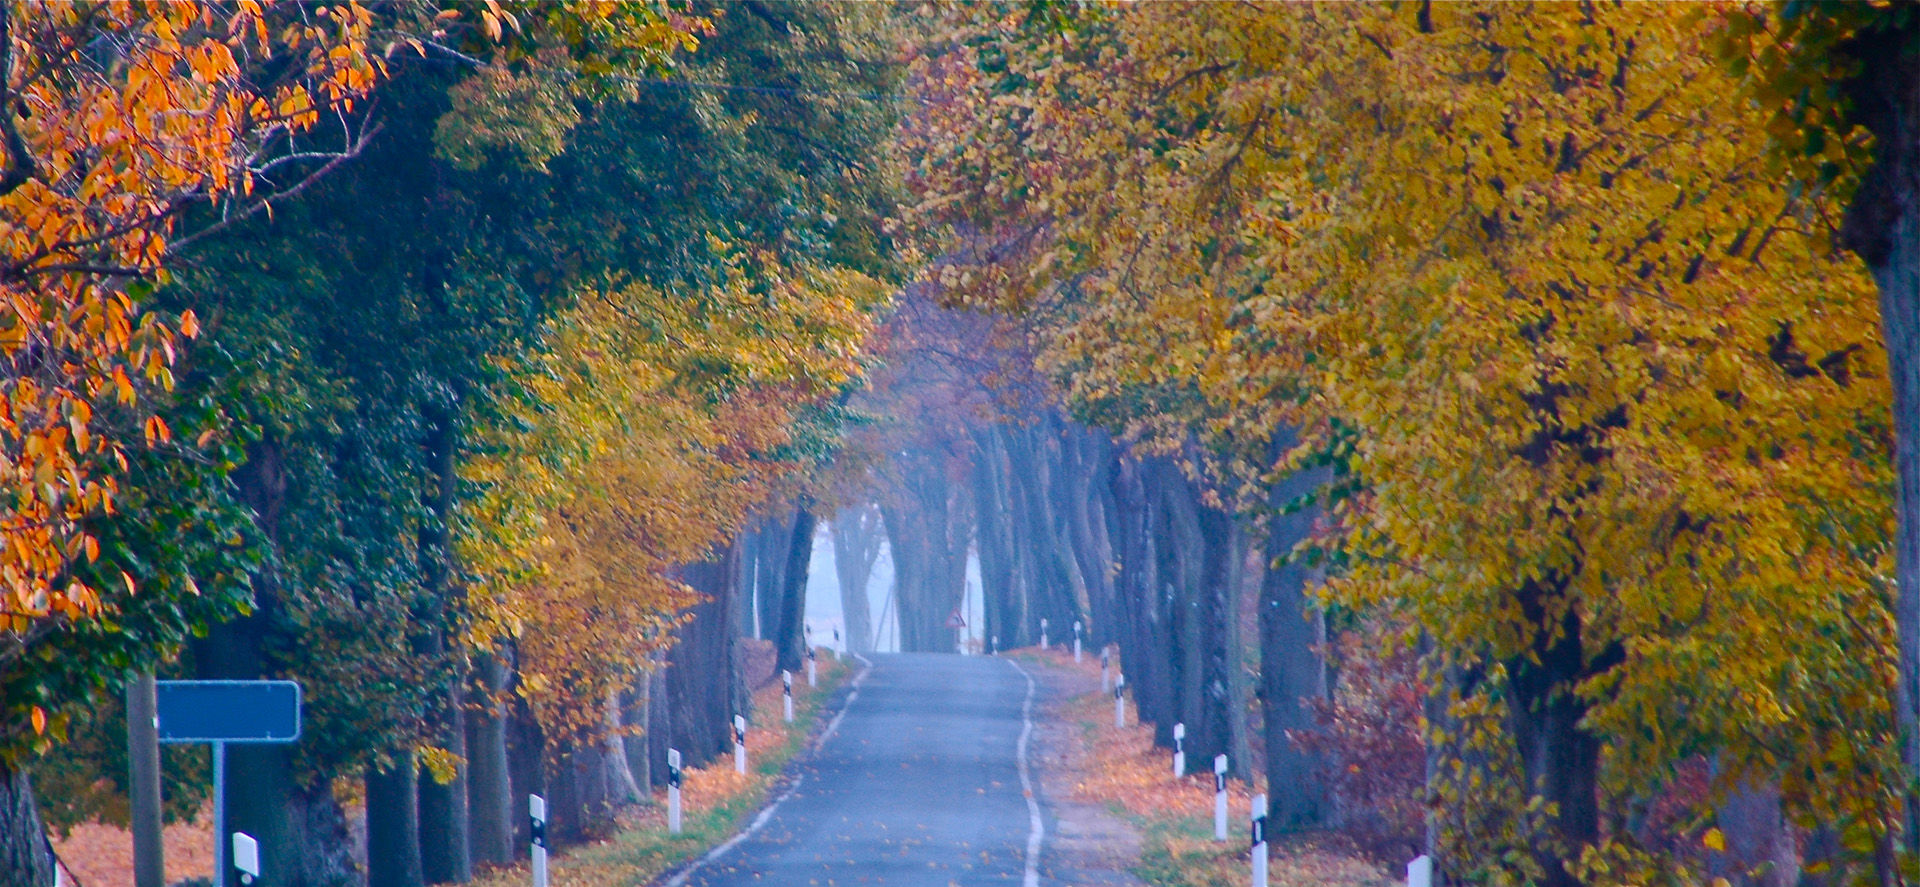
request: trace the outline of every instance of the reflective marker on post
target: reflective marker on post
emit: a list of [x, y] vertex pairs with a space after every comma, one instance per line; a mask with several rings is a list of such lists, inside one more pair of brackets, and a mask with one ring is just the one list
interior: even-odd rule
[[747, 754], [746, 737], [747, 723], [745, 717], [736, 715], [734, 719], [735, 747], [735, 768], [737, 773], [743, 775], [747, 774]]
[[791, 724], [794, 719], [793, 688], [792, 676], [790, 671], [782, 670], [784, 721]]
[[1043, 617], [1040, 621], [1040, 647], [1042, 651], [1049, 650], [1049, 645], [1047, 632], [1048, 624], [1048, 620]]
[[249, 887], [259, 881], [262, 875], [257, 841], [253, 837], [241, 832], [234, 832], [232, 836], [231, 853], [233, 870], [239, 884], [243, 887]]
[[1074, 635], [1073, 650], [1074, 660], [1077, 664], [1082, 658], [1082, 650], [1081, 639], [1082, 625], [1081, 621], [1077, 620], [1073, 624]]
[[1173, 735], [1175, 746], [1173, 757], [1173, 771], [1176, 779], [1183, 778], [1185, 774], [1185, 754], [1183, 744], [1185, 733], [1184, 723], [1176, 723], [1173, 729]]
[[1268, 887], [1268, 848], [1266, 836], [1266, 829], [1268, 806], [1266, 794], [1260, 794], [1253, 797], [1250, 813], [1251, 837], [1252, 887]]
[[1214, 769], [1216, 789], [1215, 802], [1215, 840], [1224, 841], [1228, 839], [1227, 822], [1227, 805], [1226, 776], [1228, 764], [1228, 758], [1224, 753], [1214, 758]]
[[1123, 691], [1125, 684], [1124, 673], [1116, 676], [1113, 688], [1115, 725], [1117, 729], [1125, 727], [1125, 715]]
[[682, 771], [681, 766], [682, 758], [679, 750], [670, 748], [667, 753], [668, 779], [668, 823], [670, 833], [677, 834], [682, 831], [681, 796]]
[[534, 887], [548, 887], [548, 853], [546, 829], [547, 825], [547, 802], [541, 795], [529, 795], [532, 883]]

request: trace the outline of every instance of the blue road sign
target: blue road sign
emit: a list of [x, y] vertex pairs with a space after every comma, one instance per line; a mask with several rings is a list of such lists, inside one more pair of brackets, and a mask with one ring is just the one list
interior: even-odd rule
[[161, 743], [286, 743], [298, 740], [301, 728], [301, 690], [295, 681], [232, 681], [228, 680], [182, 681], [155, 681], [158, 738]]

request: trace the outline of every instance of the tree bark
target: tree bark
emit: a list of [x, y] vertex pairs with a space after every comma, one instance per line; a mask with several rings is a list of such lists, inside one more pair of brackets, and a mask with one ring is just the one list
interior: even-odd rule
[[506, 666], [498, 653], [481, 655], [476, 663], [476, 702], [467, 719], [468, 782], [470, 847], [475, 862], [503, 865], [513, 861], [512, 797], [507, 752], [507, 713], [494, 695], [505, 691], [507, 686]]
[[878, 509], [868, 502], [858, 506], [843, 508], [835, 516], [830, 526], [834, 548], [836, 573], [840, 588], [843, 619], [844, 642], [849, 650], [863, 653], [871, 649], [872, 623], [868, 593], [868, 585], [884, 538]]
[[[1889, 10], [1877, 30], [1867, 31], [1835, 49], [1860, 64], [1857, 74], [1847, 85], [1854, 120], [1875, 135], [1875, 157], [1846, 213], [1841, 232], [1843, 245], [1861, 257], [1878, 286], [1892, 395], [1897, 518], [1895, 540], [1897, 595], [1895, 609], [1899, 646], [1895, 707], [1909, 787], [1920, 783], [1920, 59], [1910, 49], [1920, 32], [1920, 20], [1892, 18]], [[1920, 798], [1907, 790], [1904, 840], [1908, 847], [1920, 846]], [[1899, 877], [1884, 864], [1880, 873], [1884, 884]]]
[[[1310, 602], [1309, 590], [1320, 578], [1318, 569], [1288, 558], [1297, 545], [1309, 537], [1320, 512], [1317, 505], [1284, 513], [1290, 503], [1316, 491], [1328, 480], [1325, 469], [1297, 472], [1275, 482], [1268, 490], [1269, 515], [1264, 542], [1265, 569], [1261, 581], [1260, 612], [1262, 691], [1268, 785], [1296, 787], [1286, 792], [1270, 792], [1270, 818], [1276, 831], [1284, 832], [1324, 827], [1331, 813], [1331, 796], [1319, 759], [1298, 749], [1288, 738], [1287, 732], [1314, 730], [1315, 720], [1307, 701], [1328, 695], [1326, 664], [1322, 651], [1327, 641], [1324, 614]], [[1298, 439], [1291, 429], [1278, 429], [1268, 455], [1276, 463]]]
[[809, 502], [803, 501], [796, 507], [784, 566], [776, 644], [776, 668], [798, 672], [805, 662], [804, 618], [806, 595], [816, 519]]
[[[1600, 816], [1598, 786], [1601, 740], [1580, 725], [1590, 705], [1574, 691], [1579, 682], [1590, 673], [1579, 612], [1554, 598], [1564, 592], [1552, 582], [1528, 582], [1519, 593], [1520, 608], [1532, 624], [1535, 638], [1530, 654], [1508, 658], [1509, 725], [1530, 793], [1553, 805], [1556, 812], [1548, 818], [1547, 833], [1533, 837], [1533, 854], [1543, 870], [1545, 887], [1579, 887], [1579, 879], [1565, 866], [1600, 838]], [[1547, 614], [1556, 606], [1566, 607], [1555, 632]]]
[[370, 770], [366, 778], [368, 887], [421, 887], [425, 884], [419, 842], [418, 789], [419, 764], [412, 752], [397, 756], [391, 768]]
[[0, 887], [50, 887], [54, 882], [53, 859], [29, 776], [24, 770], [13, 769], [0, 760]]
[[[442, 783], [432, 772], [422, 772], [417, 780], [421, 867], [428, 883], [462, 883], [472, 880], [467, 779], [464, 683], [467, 678], [463, 665], [456, 661], [452, 672], [436, 690], [426, 717], [429, 737], [458, 760], [451, 778]], [[433, 410], [424, 453], [430, 481], [418, 545], [423, 586], [421, 651], [439, 663], [449, 657], [459, 590], [454, 580], [451, 544], [451, 520], [458, 480], [455, 467], [457, 442], [451, 417]]]

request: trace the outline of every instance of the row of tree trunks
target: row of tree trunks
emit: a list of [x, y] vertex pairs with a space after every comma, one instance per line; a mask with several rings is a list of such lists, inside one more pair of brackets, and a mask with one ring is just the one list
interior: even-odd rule
[[853, 652], [870, 652], [873, 647], [873, 623], [870, 613], [868, 586], [885, 537], [878, 508], [869, 502], [840, 509], [833, 518], [830, 528], [834, 550], [834, 562], [841, 597], [846, 647]]
[[899, 472], [897, 487], [879, 504], [886, 527], [895, 576], [894, 604], [902, 652], [952, 652], [957, 648], [958, 631], [948, 624], [949, 616], [961, 605], [965, 591], [966, 567], [973, 536], [973, 501], [956, 477], [965, 468], [956, 461], [938, 454], [903, 457], [895, 464]]

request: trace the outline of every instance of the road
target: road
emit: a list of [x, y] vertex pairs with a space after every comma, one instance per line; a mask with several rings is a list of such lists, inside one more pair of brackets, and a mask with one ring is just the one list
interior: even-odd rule
[[692, 887], [895, 885], [1065, 885], [1084, 882], [1069, 873], [1050, 870], [1045, 841], [1054, 823], [1039, 792], [1022, 786], [1039, 784], [1033, 773], [1023, 773], [1028, 759], [1036, 684], [1007, 658], [925, 654], [877, 654], [818, 750], [797, 765], [791, 789], [747, 832], [667, 883]]

